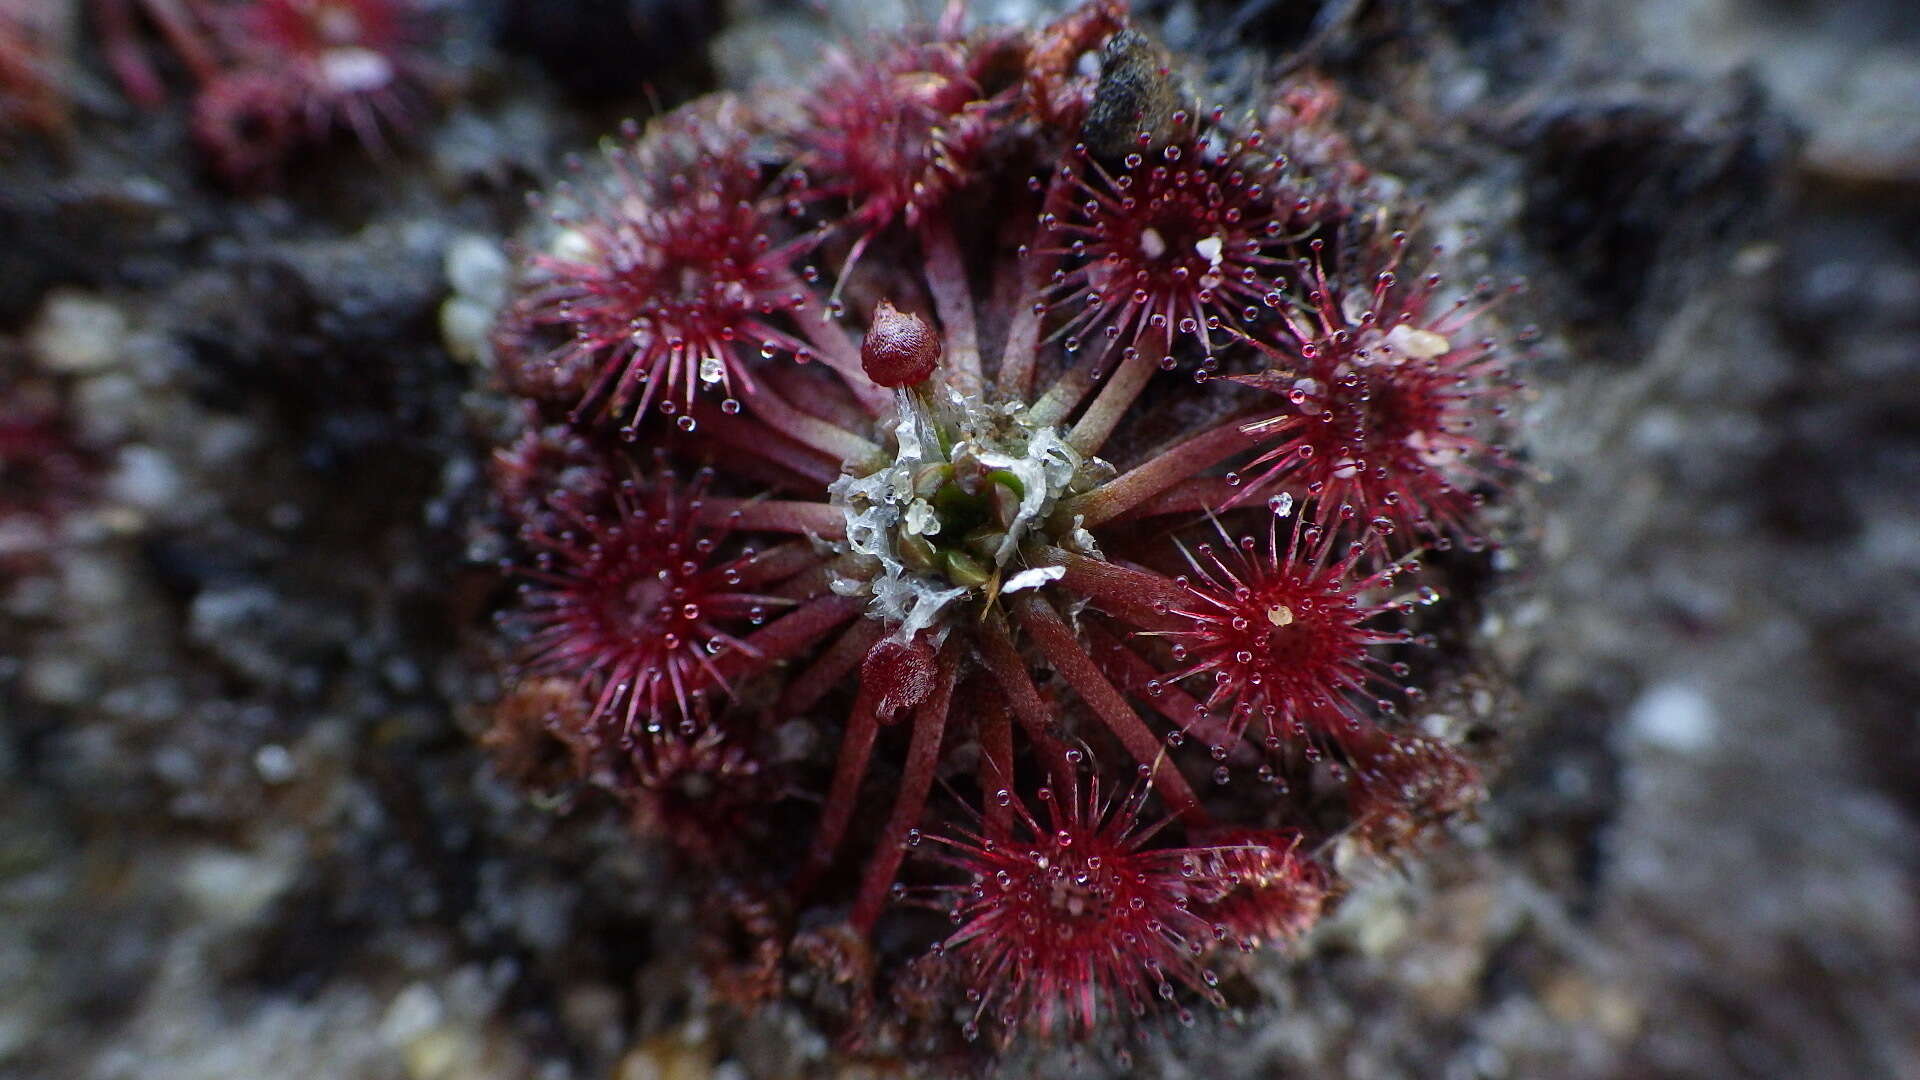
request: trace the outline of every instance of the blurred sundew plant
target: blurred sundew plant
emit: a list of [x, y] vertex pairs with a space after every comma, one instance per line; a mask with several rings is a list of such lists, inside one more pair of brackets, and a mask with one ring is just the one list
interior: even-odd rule
[[299, 155], [344, 134], [381, 156], [425, 119], [451, 71], [437, 59], [451, 33], [432, 0], [92, 0], [67, 6], [54, 0], [0, 0], [0, 142], [23, 133], [62, 136], [71, 130], [69, 94], [79, 67], [77, 43], [83, 37], [96, 47], [124, 98], [147, 111], [163, 107], [177, 92], [186, 99], [187, 123], [206, 169], [230, 190], [253, 191], [279, 186]]

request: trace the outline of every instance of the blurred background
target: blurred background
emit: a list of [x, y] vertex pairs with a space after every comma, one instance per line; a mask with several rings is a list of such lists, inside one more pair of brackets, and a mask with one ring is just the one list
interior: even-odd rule
[[[249, 153], [286, 136], [261, 119], [257, 86], [193, 101], [193, 57], [167, 37], [167, 0], [0, 0], [0, 1076], [65, 1079], [907, 1076], [904, 1063], [837, 1058], [801, 1014], [774, 1008], [746, 1021], [714, 1013], [686, 939], [691, 904], [615, 820], [549, 814], [500, 781], [475, 742], [488, 686], [464, 641], [495, 586], [469, 535], [486, 432], [498, 417], [483, 339], [529, 190], [615, 125], [722, 86], [793, 85], [829, 40], [883, 32], [913, 13], [893, 0], [480, 0], [432, 5], [413, 98], [371, 122], [372, 138], [321, 140], [263, 164]], [[1521, 318], [1542, 328], [1519, 437], [1534, 474], [1500, 505], [1509, 533], [1498, 580], [1455, 613], [1480, 658], [1465, 687], [1498, 728], [1483, 747], [1492, 798], [1452, 845], [1376, 872], [1302, 947], [1259, 973], [1271, 1005], [1148, 1042], [1133, 1075], [1241, 1077], [1920, 1077], [1920, 661], [1920, 19], [1909, 0], [1138, 0], [1134, 10], [1214, 85], [1248, 88], [1276, 65], [1317, 68], [1341, 90], [1360, 155], [1393, 174], [1492, 271], [1531, 279]], [[1063, 6], [1043, 0], [975, 0], [978, 19], [1039, 21]]]

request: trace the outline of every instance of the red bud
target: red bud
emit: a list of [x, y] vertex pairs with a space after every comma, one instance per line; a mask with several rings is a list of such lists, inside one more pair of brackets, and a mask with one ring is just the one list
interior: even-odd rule
[[934, 372], [941, 355], [941, 342], [926, 321], [917, 315], [900, 312], [888, 301], [882, 299], [875, 309], [870, 327], [861, 345], [861, 361], [866, 374], [878, 385], [891, 388], [907, 387], [923, 382]]

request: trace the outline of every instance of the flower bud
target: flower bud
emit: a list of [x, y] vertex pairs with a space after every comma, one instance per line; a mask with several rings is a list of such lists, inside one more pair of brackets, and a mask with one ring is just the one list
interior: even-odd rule
[[888, 301], [882, 299], [875, 309], [870, 327], [861, 345], [861, 361], [866, 374], [878, 385], [890, 388], [904, 388], [924, 382], [935, 370], [941, 355], [941, 343], [929, 324], [918, 315], [900, 312]]

